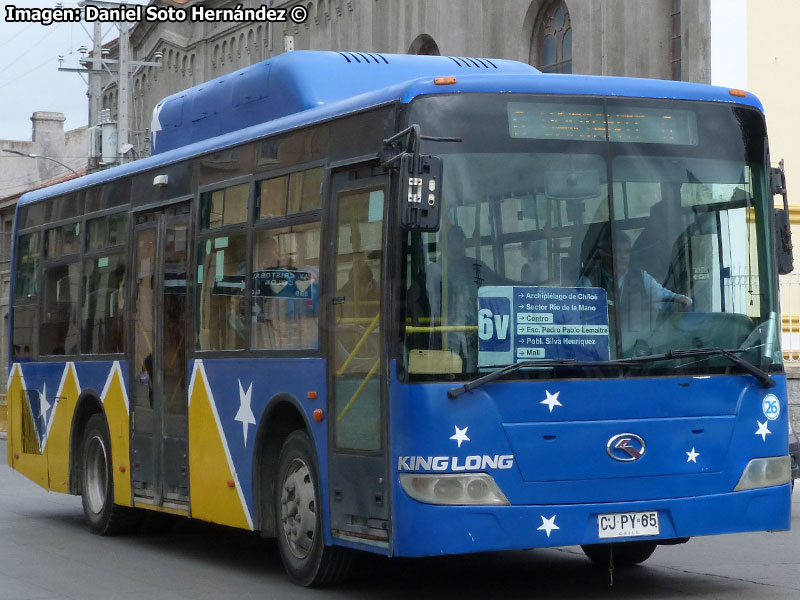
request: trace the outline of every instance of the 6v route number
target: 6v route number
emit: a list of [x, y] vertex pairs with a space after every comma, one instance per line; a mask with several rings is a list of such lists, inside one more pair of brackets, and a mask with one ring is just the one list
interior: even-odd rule
[[659, 523], [657, 511], [650, 511], [646, 512], [639, 512], [608, 514], [604, 514], [598, 515], [598, 537], [602, 539], [628, 537], [650, 536], [659, 535]]

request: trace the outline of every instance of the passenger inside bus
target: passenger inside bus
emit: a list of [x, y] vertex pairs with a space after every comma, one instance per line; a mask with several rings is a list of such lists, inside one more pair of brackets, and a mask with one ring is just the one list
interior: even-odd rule
[[526, 261], [522, 266], [520, 272], [520, 281], [525, 284], [530, 285], [546, 285], [548, 280], [547, 266], [546, 247], [544, 240], [526, 240], [522, 242], [521, 247], [523, 257]]
[[344, 316], [374, 316], [380, 295], [379, 286], [373, 275], [373, 271], [361, 254], [355, 254], [353, 264], [350, 269], [347, 281], [337, 292], [337, 296], [345, 298], [345, 308]]
[[661, 313], [677, 310], [687, 311], [692, 309], [693, 303], [689, 297], [674, 292], [664, 287], [645, 270], [630, 267], [632, 243], [628, 234], [622, 231], [616, 231], [616, 245], [617, 291], [613, 292], [613, 256], [611, 248], [610, 228], [604, 223], [597, 237], [588, 234], [584, 240], [582, 274], [577, 283], [577, 287], [599, 287], [606, 291], [610, 308], [618, 301], [620, 310], [609, 310], [610, 325], [615, 317], [620, 320], [620, 328], [624, 355], [650, 353], [649, 345], [646, 341], [655, 327]]
[[[513, 285], [517, 283], [496, 273], [480, 259], [468, 256], [466, 252], [467, 238], [462, 228], [456, 224], [452, 224], [447, 231], [446, 260], [446, 283], [442, 269], [437, 263], [429, 267], [427, 283], [429, 300], [432, 307], [441, 307], [441, 314], [446, 317], [446, 325], [473, 327], [475, 329], [447, 331], [447, 348], [463, 358], [462, 365], [466, 372], [474, 371], [477, 364], [478, 337], [477, 332], [477, 305], [478, 291], [480, 287]], [[442, 300], [442, 285], [447, 287], [447, 297], [446, 312]]]

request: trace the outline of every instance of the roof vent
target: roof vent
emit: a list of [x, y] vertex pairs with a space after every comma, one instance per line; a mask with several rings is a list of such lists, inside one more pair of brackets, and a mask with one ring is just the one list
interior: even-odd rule
[[385, 64], [389, 64], [387, 59], [382, 54], [355, 52], [337, 52], [342, 56], [343, 56], [348, 63], [366, 63]]
[[498, 69], [497, 65], [490, 60], [483, 58], [455, 57], [449, 56], [448, 58], [454, 62], [460, 67], [484, 69]]

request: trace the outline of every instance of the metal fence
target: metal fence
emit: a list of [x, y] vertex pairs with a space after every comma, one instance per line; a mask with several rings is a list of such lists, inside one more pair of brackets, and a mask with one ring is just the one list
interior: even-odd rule
[[785, 362], [800, 363], [800, 272], [779, 277], [781, 303], [782, 323], [782, 348]]

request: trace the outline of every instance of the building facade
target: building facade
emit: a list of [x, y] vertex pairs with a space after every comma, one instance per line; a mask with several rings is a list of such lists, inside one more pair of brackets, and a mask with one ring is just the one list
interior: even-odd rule
[[[223, 23], [137, 23], [129, 33], [133, 60], [155, 62], [162, 52], [161, 67], [145, 66], [130, 75], [129, 142], [134, 145], [136, 157], [148, 155], [151, 113], [159, 99], [291, 49], [429, 54], [513, 59], [535, 65], [545, 71], [671, 79], [710, 83], [710, 0], [517, 0], [308, 0], [308, 19], [302, 23], [227, 22]], [[117, 119], [118, 84], [103, 75], [101, 106]], [[204, 5], [214, 8], [261, 6], [260, 0], [205, 0]], [[201, 0], [152, 0], [156, 4], [189, 8]], [[120, 48], [114, 42], [106, 48], [116, 58]], [[287, 8], [297, 3], [276, 1], [273, 6]]]
[[[8, 350], [8, 311], [13, 219], [17, 200], [22, 193], [59, 182], [77, 176], [72, 171], [83, 174], [86, 170], [87, 127], [64, 132], [65, 117], [62, 113], [38, 111], [32, 114], [32, 136], [30, 141], [0, 140], [0, 151], [3, 157], [0, 163], [0, 391], [4, 391], [7, 378]], [[10, 154], [6, 149], [28, 154], [34, 154], [44, 158], [35, 158]]]

